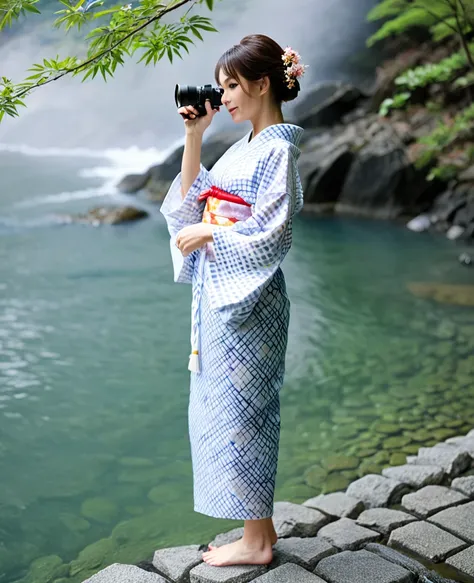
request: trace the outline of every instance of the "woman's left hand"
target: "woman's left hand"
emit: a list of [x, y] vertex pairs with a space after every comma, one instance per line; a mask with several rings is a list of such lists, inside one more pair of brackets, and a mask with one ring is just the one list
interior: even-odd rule
[[214, 229], [213, 225], [206, 223], [197, 223], [185, 227], [178, 232], [176, 239], [176, 244], [184, 257], [185, 257], [208, 242], [212, 242], [213, 240], [212, 234]]

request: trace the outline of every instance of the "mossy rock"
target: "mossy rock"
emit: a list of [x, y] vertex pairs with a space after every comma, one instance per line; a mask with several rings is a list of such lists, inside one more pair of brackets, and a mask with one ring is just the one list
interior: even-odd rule
[[321, 488], [325, 479], [326, 479], [328, 472], [327, 470], [318, 465], [314, 465], [306, 470], [304, 477], [306, 484], [311, 487], [316, 488]]
[[94, 570], [99, 567], [105, 562], [107, 558], [115, 550], [115, 544], [112, 538], [103, 538], [88, 546], [80, 552], [77, 559], [73, 560], [70, 564], [70, 575], [74, 576], [83, 571], [87, 571]]
[[324, 494], [326, 494], [338, 491], [345, 490], [349, 485], [351, 481], [349, 478], [341, 474], [335, 473], [328, 475], [323, 485], [322, 492]]
[[301, 503], [307, 500], [312, 497], [316, 496], [322, 492], [322, 486], [316, 489], [305, 484], [284, 484], [279, 490], [279, 498], [295, 503]]
[[378, 451], [372, 458], [372, 459], [375, 463], [380, 464], [388, 463], [390, 458], [390, 453], [385, 450], [381, 450], [383, 451]]
[[383, 466], [374, 462], [370, 460], [364, 460], [361, 464], [358, 469], [358, 477], [362, 477], [369, 474], [380, 474], [383, 468]]
[[362, 449], [360, 450], [355, 450], [355, 452], [359, 458], [366, 458], [371, 456], [375, 454], [377, 450], [375, 449]]
[[345, 439], [352, 438], [358, 435], [359, 431], [356, 427], [352, 426], [344, 425], [346, 426], [338, 427], [335, 431], [335, 435], [339, 438]]
[[405, 436], [402, 435], [398, 436], [390, 437], [385, 440], [383, 444], [383, 449], [388, 450], [399, 449], [409, 444], [411, 440]]
[[412, 441], [423, 443], [431, 439], [433, 435], [433, 433], [424, 429], [421, 429], [410, 434]]
[[128, 467], [152, 467], [156, 465], [152, 460], [146, 458], [128, 457], [123, 457], [118, 460], [118, 462], [120, 465]]
[[143, 515], [121, 522], [113, 529], [111, 537], [118, 545], [126, 545], [134, 542], [151, 540], [157, 538], [166, 534], [166, 525], [163, 525], [163, 508], [159, 506], [156, 510], [152, 510]]
[[67, 513], [61, 513], [59, 517], [61, 522], [73, 533], [80, 533], [84, 532], [89, 529], [91, 525], [88, 521], [81, 517], [73, 514]]
[[371, 429], [379, 434], [390, 435], [396, 434], [400, 433], [400, 428], [399, 424], [378, 422], [372, 425]]
[[155, 504], [166, 504], [172, 502], [177, 502], [182, 498], [182, 494], [180, 490], [176, 488], [172, 485], [168, 483], [169, 484], [164, 484], [153, 487], [148, 493], [147, 497]]
[[31, 564], [26, 577], [21, 581], [24, 583], [51, 583], [56, 579], [66, 576], [69, 572], [69, 566], [63, 563], [62, 559], [56, 555], [51, 555], [49, 556], [45, 556], [34, 560]]
[[403, 453], [405, 453], [409, 455], [415, 455], [417, 454], [419, 449], [420, 449], [420, 445], [409, 444], [409, 445], [404, 446], [402, 449]]
[[119, 482], [128, 483], [145, 484], [151, 486], [156, 484], [162, 481], [164, 475], [162, 469], [154, 467], [126, 467], [119, 473], [118, 478]]
[[434, 430], [432, 433], [432, 437], [438, 441], [439, 442], [443, 441], [448, 438], [454, 436], [456, 432], [451, 428], [452, 429], [446, 428], [440, 428], [442, 429]]
[[106, 498], [97, 497], [85, 500], [81, 507], [81, 514], [85, 517], [100, 523], [110, 523], [117, 517], [118, 511], [117, 505], [112, 501]]
[[124, 508], [125, 512], [134, 516], [142, 515], [145, 511], [145, 508], [141, 506], [136, 506], [130, 505], [132, 506], [127, 506]]
[[344, 470], [348, 470], [353, 469], [358, 467], [360, 462], [359, 458], [354, 456], [338, 455], [337, 454], [328, 457], [322, 460], [322, 465], [330, 472]]
[[398, 453], [393, 453], [390, 457], [390, 458], [389, 462], [391, 466], [395, 466], [402, 465], [406, 464], [407, 457], [406, 454], [397, 452]]

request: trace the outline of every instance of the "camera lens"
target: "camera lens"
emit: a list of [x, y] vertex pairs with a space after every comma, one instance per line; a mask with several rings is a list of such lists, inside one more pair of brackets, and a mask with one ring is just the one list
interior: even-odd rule
[[185, 85], [181, 86], [177, 84], [175, 88], [175, 102], [178, 108], [179, 107], [190, 105], [195, 105], [198, 101], [198, 89], [197, 87]]

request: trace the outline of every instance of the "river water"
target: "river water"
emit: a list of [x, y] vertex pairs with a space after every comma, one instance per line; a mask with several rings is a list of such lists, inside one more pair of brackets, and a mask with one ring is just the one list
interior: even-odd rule
[[[0, 154], [3, 187], [0, 214], [0, 581], [15, 581], [36, 559], [27, 581], [43, 582], [38, 573], [68, 574], [76, 582], [113, 561], [136, 562], [149, 558], [155, 547], [208, 542], [213, 535], [236, 524], [196, 515], [192, 509], [192, 484], [187, 428], [188, 371], [190, 287], [173, 283], [166, 226], [156, 207], [147, 207], [152, 218], [133, 225], [97, 228], [62, 224], [59, 215], [84, 210], [114, 196], [102, 194], [97, 168], [113, 170], [112, 158], [101, 160], [76, 152], [70, 156], [30, 151]], [[344, 488], [350, 479], [403, 460], [414, 448], [469, 429], [474, 415], [473, 362], [474, 314], [472, 308], [415, 297], [407, 287], [414, 282], [472, 284], [472, 272], [456, 262], [460, 248], [438, 236], [412, 234], [403, 225], [350, 219], [318, 219], [300, 215], [295, 223], [294, 245], [284, 265], [292, 308], [286, 381], [282, 396], [282, 440], [276, 497], [298, 502], [318, 493]], [[462, 294], [449, 301], [464, 302]]]
[[[193, 51], [187, 62], [161, 66], [153, 73], [129, 65], [107, 86], [97, 81], [82, 85], [66, 80], [35, 92], [19, 120], [5, 120], [0, 127], [0, 583], [54, 583], [78, 583], [109, 563], [149, 560], [154, 549], [172, 545], [208, 542], [217, 533], [237, 525], [195, 514], [192, 509], [192, 481], [187, 428], [190, 287], [173, 284], [167, 230], [159, 210], [145, 201], [116, 194], [115, 183], [124, 174], [142, 170], [160, 161], [182, 136], [170, 96], [175, 83], [200, 83], [212, 80], [213, 63], [227, 46], [249, 32], [248, 22], [262, 22], [259, 29], [301, 50], [310, 66], [307, 81], [357, 77], [355, 67], [368, 66], [362, 43], [369, 33], [362, 20], [373, 0], [364, 0], [356, 11], [352, 0], [294, 0], [291, 18], [284, 12], [265, 19], [265, 2], [251, 0], [238, 11], [232, 3], [217, 4], [216, 21], [222, 33]], [[419, 447], [471, 429], [473, 417], [474, 313], [466, 304], [473, 300], [472, 287], [474, 274], [456, 261], [461, 249], [439, 236], [411, 234], [402, 224], [299, 216], [295, 222], [294, 246], [283, 264], [292, 306], [286, 380], [282, 395], [282, 433], [276, 499], [299, 502], [319, 493], [344, 489], [350, 480], [402, 461]], [[104, 203], [130, 203], [148, 209], [151, 218], [133, 225], [97, 228], [66, 224], [61, 216]], [[15, 33], [2, 46], [2, 72], [16, 77], [44, 51], [51, 32], [40, 19], [37, 29]], [[409, 289], [425, 290], [443, 301], [415, 296]], [[222, 115], [216, 128], [229, 126]], [[454, 284], [448, 291], [432, 286]]]

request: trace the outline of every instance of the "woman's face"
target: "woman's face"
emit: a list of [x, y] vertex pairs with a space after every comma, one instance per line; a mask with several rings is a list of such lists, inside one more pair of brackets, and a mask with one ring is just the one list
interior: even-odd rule
[[219, 84], [224, 90], [221, 100], [223, 105], [227, 108], [232, 117], [234, 122], [238, 123], [256, 118], [260, 109], [261, 103], [261, 94], [260, 89], [256, 83], [249, 82], [244, 79], [236, 79], [229, 77], [221, 70], [219, 74]]

